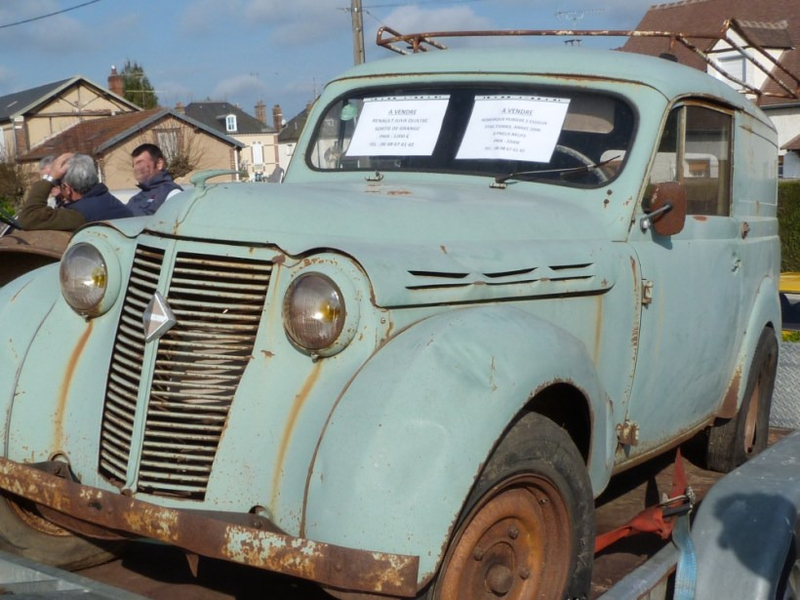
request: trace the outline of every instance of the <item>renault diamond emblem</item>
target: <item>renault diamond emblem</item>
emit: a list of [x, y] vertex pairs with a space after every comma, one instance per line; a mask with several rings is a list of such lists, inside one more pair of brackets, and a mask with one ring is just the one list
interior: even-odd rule
[[146, 343], [160, 338], [170, 329], [175, 325], [177, 321], [165, 298], [157, 291], [145, 309], [143, 315], [143, 323]]

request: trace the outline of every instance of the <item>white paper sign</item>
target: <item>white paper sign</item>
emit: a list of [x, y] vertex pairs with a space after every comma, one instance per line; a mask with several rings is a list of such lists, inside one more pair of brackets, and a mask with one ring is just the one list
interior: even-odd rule
[[427, 156], [432, 154], [441, 131], [442, 123], [449, 99], [449, 95], [426, 95], [426, 96], [374, 98], [365, 99], [353, 137], [346, 152], [347, 156], [383, 156], [392, 155], [415, 156]]
[[476, 96], [470, 120], [456, 158], [461, 159], [502, 159], [549, 163], [560, 134], [569, 105], [569, 99], [532, 96]]

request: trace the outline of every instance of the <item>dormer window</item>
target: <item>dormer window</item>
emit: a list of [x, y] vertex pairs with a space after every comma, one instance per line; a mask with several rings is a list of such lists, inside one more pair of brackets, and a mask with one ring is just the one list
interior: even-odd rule
[[228, 114], [225, 121], [226, 123], [226, 132], [237, 132], [237, 119], [236, 115], [232, 114]]

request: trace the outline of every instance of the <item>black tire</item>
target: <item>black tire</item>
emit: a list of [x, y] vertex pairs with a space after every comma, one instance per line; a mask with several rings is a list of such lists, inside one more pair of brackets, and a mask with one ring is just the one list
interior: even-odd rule
[[0, 495], [0, 549], [16, 555], [49, 565], [69, 570], [77, 570], [108, 562], [121, 554], [125, 542], [89, 539], [71, 533], [41, 517], [32, 505], [23, 501], [18, 502], [6, 496]]
[[772, 397], [777, 370], [778, 344], [775, 332], [766, 327], [762, 332], [756, 348], [748, 375], [745, 392], [740, 408], [736, 416], [712, 427], [709, 431], [706, 455], [706, 464], [708, 468], [719, 472], [726, 473], [742, 464], [763, 450], [767, 445]]
[[541, 415], [530, 413], [518, 420], [493, 452], [467, 501], [435, 580], [423, 596], [431, 600], [482, 600], [495, 594], [505, 600], [584, 598], [588, 597], [591, 580], [595, 532], [593, 495], [585, 463], [573, 442], [563, 429]]

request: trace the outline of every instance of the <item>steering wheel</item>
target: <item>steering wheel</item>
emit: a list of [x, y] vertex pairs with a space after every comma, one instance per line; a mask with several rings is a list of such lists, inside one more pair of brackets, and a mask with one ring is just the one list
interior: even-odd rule
[[573, 148], [559, 144], [556, 144], [555, 151], [571, 158], [580, 163], [587, 168], [587, 172], [593, 174], [597, 179], [599, 183], [604, 183], [608, 181], [609, 177], [607, 173], [603, 171], [601, 167], [597, 166], [596, 162], [581, 152]]

